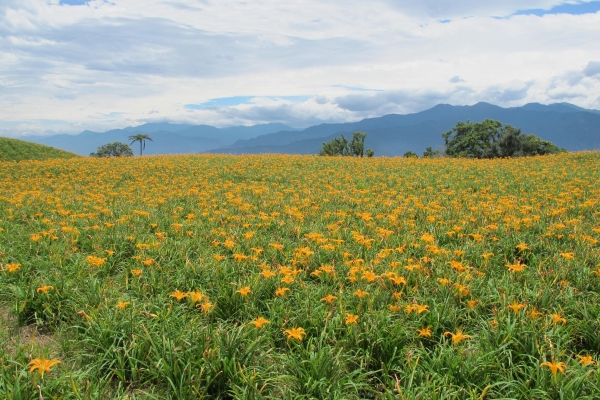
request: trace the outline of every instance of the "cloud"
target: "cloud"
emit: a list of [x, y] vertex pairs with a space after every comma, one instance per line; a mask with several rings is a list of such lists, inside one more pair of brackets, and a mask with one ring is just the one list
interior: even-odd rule
[[583, 107], [597, 106], [600, 78], [600, 36], [600, 13], [527, 15], [521, 10], [555, 10], [568, 3], [583, 9], [600, 3], [554, 0], [458, 0], [450, 3], [433, 0], [348, 0], [344, 2], [309, 0], [298, 2], [283, 0], [145, 0], [142, 8], [137, 0], [1, 0], [0, 13], [0, 121], [4, 121], [0, 131], [7, 134], [68, 132], [72, 134], [84, 129], [103, 130], [153, 120], [162, 120], [227, 125], [279, 121], [302, 126], [311, 123], [351, 120], [393, 112], [415, 112], [439, 103], [466, 104], [483, 101], [512, 106], [528, 102], [572, 101]]
[[583, 70], [583, 74], [587, 77], [594, 77], [600, 74], [600, 62], [598, 61], [590, 61], [587, 65]]
[[310, 98], [310, 96], [232, 96], [234, 97], [229, 97], [210, 99], [209, 101], [197, 104], [188, 104], [184, 105], [184, 108], [198, 110], [216, 108], [224, 106], [235, 106], [243, 104], [253, 104], [260, 103], [262, 99], [279, 100], [284, 100], [292, 102], [301, 102]]
[[504, 87], [496, 85], [486, 89], [480, 96], [487, 99], [492, 102], [502, 104], [509, 104], [526, 98], [530, 89], [534, 82], [532, 81], [526, 83], [516, 82], [516, 88], [514, 84], [513, 87]]
[[342, 109], [354, 112], [364, 117], [394, 113], [409, 113], [418, 112], [442, 103], [447, 103], [461, 105], [472, 104], [482, 101], [489, 102], [503, 106], [510, 106], [527, 98], [529, 89], [533, 86], [534, 82], [522, 82], [516, 81], [501, 85], [494, 85], [479, 91], [473, 88], [463, 85], [441, 90], [402, 90], [390, 91], [369, 95], [350, 94], [336, 98], [335, 103]]

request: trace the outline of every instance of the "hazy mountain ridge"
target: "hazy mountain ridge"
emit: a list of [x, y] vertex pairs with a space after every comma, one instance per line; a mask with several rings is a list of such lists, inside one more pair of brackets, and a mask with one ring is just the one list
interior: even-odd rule
[[85, 131], [78, 135], [59, 135], [44, 137], [23, 137], [22, 139], [86, 155], [94, 151], [103, 144], [118, 141], [128, 143], [128, 136], [138, 133], [148, 133], [154, 141], [147, 143], [144, 154], [220, 153], [235, 154], [281, 153], [288, 154], [317, 154], [323, 143], [343, 133], [349, 138], [354, 131], [367, 132], [365, 146], [374, 150], [376, 155], [398, 156], [409, 150], [421, 154], [426, 147], [443, 147], [442, 133], [452, 129], [456, 122], [469, 120], [476, 122], [489, 118], [520, 128], [523, 133], [532, 133], [559, 146], [571, 151], [600, 149], [600, 111], [586, 109], [567, 103], [544, 104], [530, 103], [520, 107], [505, 108], [482, 102], [471, 106], [456, 106], [440, 104], [422, 112], [404, 115], [394, 114], [353, 122], [320, 124], [300, 130], [278, 123], [220, 128], [207, 125], [197, 125], [162, 123], [153, 123], [102, 132]]
[[[82, 155], [88, 155], [102, 145], [113, 142], [120, 142], [129, 143], [128, 136], [139, 133], [150, 134], [152, 141], [148, 141], [144, 153], [149, 155], [156, 154], [200, 153], [215, 148], [231, 144], [240, 139], [245, 139], [271, 132], [295, 129], [281, 123], [263, 124], [248, 127], [240, 126], [225, 128], [218, 128], [206, 125], [173, 124], [167, 123], [151, 123], [129, 128], [116, 129], [105, 132], [95, 132], [87, 130], [77, 135], [69, 135], [65, 134], [49, 136], [26, 136], [21, 139], [62, 149]], [[139, 151], [134, 146], [134, 152]]]
[[231, 145], [209, 151], [213, 153], [226, 153], [241, 154], [252, 153], [289, 152], [296, 154], [315, 154], [320, 150], [322, 143], [342, 134], [349, 138], [353, 131], [362, 131], [367, 133], [365, 146], [374, 150], [376, 155], [384, 155], [388, 156], [401, 155], [408, 150], [420, 153], [428, 146], [435, 148], [443, 146], [442, 133], [448, 131], [459, 121], [479, 121], [489, 118], [520, 128], [523, 133], [532, 133], [571, 151], [600, 149], [600, 111], [588, 110], [566, 103], [546, 105], [531, 103], [521, 107], [505, 108], [482, 102], [471, 106], [456, 106], [441, 104], [419, 113], [403, 115], [392, 114], [377, 118], [371, 118], [352, 123], [326, 124], [311, 127], [299, 132], [280, 132], [263, 135], [247, 140], [240, 140]]

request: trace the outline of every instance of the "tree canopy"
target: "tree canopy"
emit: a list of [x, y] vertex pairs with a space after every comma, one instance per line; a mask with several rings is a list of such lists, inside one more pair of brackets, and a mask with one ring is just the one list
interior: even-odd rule
[[445, 154], [450, 157], [483, 158], [512, 157], [538, 155], [551, 154], [565, 151], [552, 143], [541, 139], [532, 134], [522, 134], [520, 129], [508, 125], [504, 125], [498, 121], [487, 119], [479, 123], [465, 122], [458, 122], [452, 130], [447, 132], [442, 135], [445, 141]]
[[145, 134], [137, 134], [135, 135], [129, 136], [129, 140], [132, 140], [131, 144], [136, 143], [134, 142], [139, 141], [140, 145], [140, 156], [142, 156], [143, 150], [145, 147], [146, 140], [148, 140], [153, 141], [151, 137], [149, 135]]
[[129, 145], [119, 142], [115, 142], [107, 144], [98, 147], [97, 151], [95, 153], [91, 153], [90, 156], [95, 157], [110, 157], [129, 156], [133, 156], [133, 152]]
[[[352, 138], [349, 142], [342, 133], [339, 138], [335, 138], [329, 142], [324, 143], [319, 155], [326, 156], [351, 156], [364, 157], [365, 153], [365, 149], [364, 144], [366, 136], [366, 133], [360, 132], [354, 132]], [[374, 157], [374, 152], [370, 149], [366, 150], [367, 157]]]

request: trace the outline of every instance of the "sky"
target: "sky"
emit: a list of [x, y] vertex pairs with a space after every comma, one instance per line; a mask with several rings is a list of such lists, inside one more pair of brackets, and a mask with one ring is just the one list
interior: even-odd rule
[[207, 124], [219, 127], [277, 122], [300, 128], [320, 123], [352, 121], [394, 113], [406, 114], [425, 110], [437, 104], [468, 105], [483, 101], [509, 108], [532, 102], [549, 103], [568, 102], [585, 108], [600, 109], [600, 1], [580, 0], [121, 0], [0, 0], [0, 135], [16, 137], [25, 135], [76, 134], [86, 129], [101, 131], [152, 122]]

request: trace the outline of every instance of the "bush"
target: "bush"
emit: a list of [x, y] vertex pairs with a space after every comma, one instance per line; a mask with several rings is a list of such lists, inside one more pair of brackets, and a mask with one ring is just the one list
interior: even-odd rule
[[423, 155], [424, 158], [431, 158], [442, 157], [443, 155], [441, 150], [439, 149], [433, 150], [432, 147], [427, 147], [424, 152]]
[[418, 158], [418, 155], [415, 153], [411, 151], [408, 151], [404, 153], [403, 157], [406, 158]]
[[445, 141], [445, 154], [451, 157], [482, 158], [513, 157], [552, 154], [566, 151], [547, 141], [541, 139], [531, 134], [521, 134], [520, 129], [508, 125], [504, 125], [498, 121], [487, 119], [479, 123], [463, 122], [458, 122], [452, 130], [447, 132], [442, 135]]
[[[366, 137], [366, 133], [360, 132], [354, 132], [350, 142], [345, 138], [343, 134], [338, 138], [336, 138], [329, 142], [323, 143], [322, 149], [319, 153], [319, 155], [326, 156], [351, 156], [364, 157], [364, 142]], [[373, 157], [374, 153], [372, 149], [367, 149], [367, 157]]]
[[95, 157], [112, 157], [129, 156], [133, 156], [133, 152], [129, 145], [119, 142], [115, 142], [100, 146], [95, 153], [91, 153], [90, 156]]

